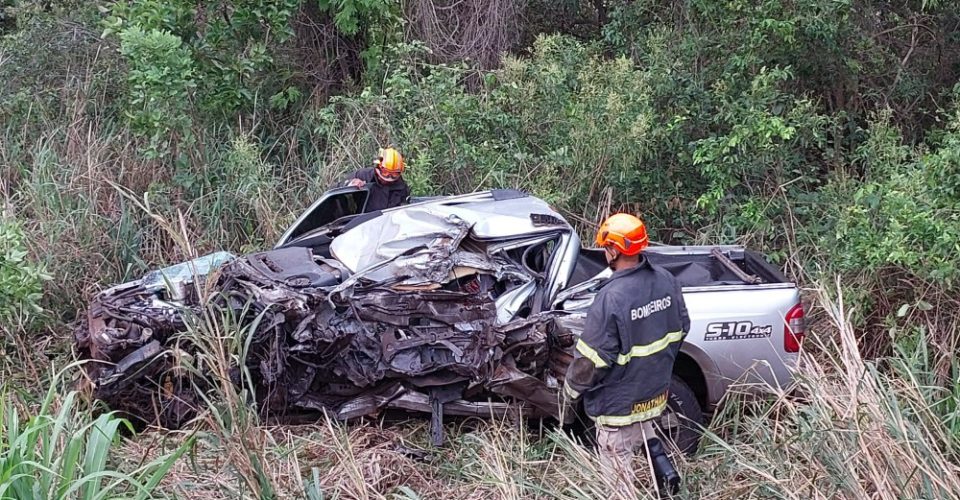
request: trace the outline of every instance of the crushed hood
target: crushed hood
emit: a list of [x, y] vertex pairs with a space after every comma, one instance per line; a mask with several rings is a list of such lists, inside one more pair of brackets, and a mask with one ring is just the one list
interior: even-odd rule
[[556, 230], [558, 226], [568, 226], [561, 216], [554, 211], [543, 201], [532, 197], [519, 197], [505, 200], [492, 199], [459, 203], [452, 200], [414, 205], [386, 212], [381, 216], [362, 223], [337, 237], [331, 245], [331, 253], [352, 272], [357, 272], [389, 260], [418, 248], [437, 245], [439, 239], [458, 243], [467, 236], [476, 240], [498, 240], [531, 236]]

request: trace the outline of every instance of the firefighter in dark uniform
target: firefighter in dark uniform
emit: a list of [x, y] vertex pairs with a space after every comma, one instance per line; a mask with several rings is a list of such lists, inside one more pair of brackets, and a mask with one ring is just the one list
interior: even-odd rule
[[576, 343], [574, 358], [567, 371], [564, 392], [572, 401], [582, 397], [586, 413], [596, 424], [598, 450], [601, 459], [617, 470], [622, 491], [632, 491], [633, 476], [631, 462], [635, 450], [645, 446], [655, 474], [659, 492], [673, 494], [678, 491], [680, 478], [654, 431], [653, 420], [660, 416], [666, 406], [674, 361], [690, 325], [689, 319], [679, 284], [669, 272], [650, 263], [641, 252], [649, 244], [645, 226], [637, 217], [623, 213], [610, 216], [601, 226], [596, 237], [596, 244], [604, 249], [607, 262], [615, 273], [603, 284], [587, 314], [583, 333]]
[[393, 148], [381, 149], [373, 167], [360, 169], [352, 174], [347, 184], [355, 187], [368, 189], [369, 193], [365, 212], [372, 212], [402, 205], [410, 195], [410, 191], [402, 176], [405, 167], [403, 158], [397, 150]]

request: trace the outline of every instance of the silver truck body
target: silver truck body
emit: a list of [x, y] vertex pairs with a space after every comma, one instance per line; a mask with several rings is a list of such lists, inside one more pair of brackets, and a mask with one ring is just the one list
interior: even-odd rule
[[[750, 283], [729, 279], [721, 283], [697, 283], [697, 275], [686, 284], [681, 281], [691, 320], [691, 328], [683, 344], [678, 368], [697, 396], [704, 410], [711, 410], [722, 398], [731, 384], [737, 382], [784, 388], [789, 387], [798, 356], [797, 352], [787, 352], [785, 336], [803, 334], [802, 309], [798, 287], [761, 258], [740, 246], [679, 246], [653, 245], [646, 250], [647, 254], [700, 260], [711, 259], [711, 252], [718, 250], [729, 259], [747, 268], [751, 262], [756, 269], [741, 269], [746, 273], [764, 275], [761, 283]], [[351, 249], [354, 255], [338, 257], [358, 271], [441, 232], [444, 217], [454, 214], [475, 224], [473, 232], [481, 238], [515, 240], [518, 245], [559, 234], [556, 252], [545, 274], [542, 308], [557, 308], [584, 316], [593, 297], [588, 289], [610, 276], [608, 268], [566, 290], [577, 279], [574, 274], [582, 255], [581, 241], [574, 229], [543, 201], [531, 196], [498, 201], [491, 192], [478, 192], [460, 196], [433, 198], [414, 204], [383, 211], [385, 217], [378, 217], [376, 222], [364, 223], [337, 237], [331, 248]], [[498, 303], [503, 323], [514, 318], [519, 304], [535, 293], [535, 287], [531, 286]], [[280, 248], [295, 241], [294, 234], [308, 235], [309, 229], [298, 229], [314, 210], [324, 212], [325, 198], [321, 198], [295, 222], [275, 247]], [[530, 223], [530, 214], [542, 214], [561, 219], [560, 224], [539, 226]], [[391, 244], [398, 245], [389, 252], [383, 252], [378, 247]], [[408, 227], [413, 221], [419, 221], [419, 232]], [[790, 311], [801, 316], [790, 325]], [[430, 219], [422, 215], [412, 217], [408, 214], [433, 214]], [[564, 304], [572, 295], [578, 298]]]
[[[800, 304], [799, 290], [793, 282], [756, 284], [725, 284], [681, 287], [691, 320], [691, 327], [681, 348], [681, 363], [694, 363], [702, 376], [702, 381], [688, 380], [700, 399], [706, 411], [720, 402], [730, 385], [735, 382], [785, 388], [792, 382], [792, 369], [797, 365], [798, 353], [785, 351], [785, 339], [788, 313]], [[594, 295], [588, 290], [611, 275], [608, 270], [560, 295], [556, 306], [577, 314], [585, 315]], [[715, 247], [737, 260], [744, 252], [743, 247], [733, 246], [714, 247], [698, 246], [652, 246], [645, 251], [649, 254], [708, 256]], [[691, 378], [689, 371], [683, 378]], [[750, 324], [749, 330], [742, 326]]]

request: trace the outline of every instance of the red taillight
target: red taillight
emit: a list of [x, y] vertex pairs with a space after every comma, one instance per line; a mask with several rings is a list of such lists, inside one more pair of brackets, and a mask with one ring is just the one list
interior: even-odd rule
[[805, 328], [804, 311], [802, 303], [798, 303], [786, 314], [784, 328], [784, 350], [789, 353], [794, 353], [799, 352], [805, 333]]

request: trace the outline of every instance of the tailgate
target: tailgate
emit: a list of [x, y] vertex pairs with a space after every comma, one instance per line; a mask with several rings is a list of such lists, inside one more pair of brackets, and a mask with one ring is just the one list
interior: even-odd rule
[[684, 288], [683, 293], [691, 321], [691, 326], [683, 350], [697, 361], [703, 370], [707, 382], [709, 403], [714, 404], [721, 398], [730, 384], [737, 380], [749, 383], [768, 383], [775, 387], [786, 388], [792, 381], [792, 370], [796, 365], [798, 357], [797, 352], [788, 352], [785, 327], [791, 313], [800, 302], [799, 290], [791, 283], [775, 284]]

